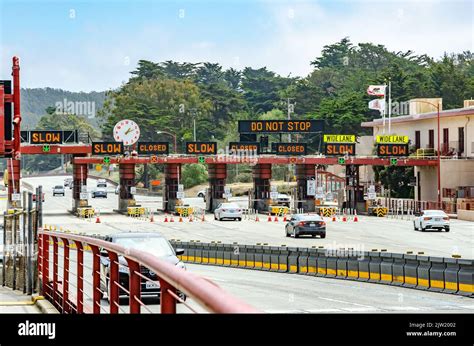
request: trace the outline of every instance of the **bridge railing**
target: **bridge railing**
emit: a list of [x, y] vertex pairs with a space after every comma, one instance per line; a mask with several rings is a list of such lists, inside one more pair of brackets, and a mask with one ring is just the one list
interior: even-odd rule
[[[227, 293], [213, 282], [170, 264], [149, 253], [128, 248], [100, 239], [67, 233], [39, 230], [39, 238], [38, 271], [43, 295], [62, 313], [97, 313], [108, 312], [101, 302], [106, 292], [108, 296], [110, 313], [128, 312], [121, 309], [119, 291], [125, 292], [128, 297], [129, 313], [140, 313], [142, 308], [152, 313], [142, 299], [141, 284], [145, 281], [159, 282], [160, 308], [161, 313], [176, 313], [177, 304], [181, 303], [192, 311], [197, 312], [186, 300], [182, 294], [209, 312], [218, 313], [258, 313], [258, 310]], [[101, 260], [106, 256], [110, 262], [105, 293], [101, 280]], [[120, 279], [119, 270], [123, 271], [124, 267], [128, 267], [128, 286]], [[152, 271], [158, 276], [152, 280], [142, 273]], [[85, 260], [85, 253], [90, 263]], [[75, 261], [75, 266], [70, 264]]]

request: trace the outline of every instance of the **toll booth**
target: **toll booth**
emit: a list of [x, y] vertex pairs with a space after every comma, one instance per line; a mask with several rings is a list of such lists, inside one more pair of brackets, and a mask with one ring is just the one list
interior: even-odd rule
[[304, 212], [315, 212], [315, 196], [309, 195], [307, 193], [307, 181], [315, 179], [315, 164], [296, 164], [296, 177], [297, 181], [296, 194], [296, 209], [303, 209]]
[[72, 212], [75, 213], [77, 212], [78, 208], [84, 207], [88, 205], [88, 199], [86, 198], [81, 199], [81, 194], [83, 186], [87, 188], [88, 166], [87, 164], [81, 164], [75, 163], [72, 159], [73, 173], [73, 185], [72, 194], [73, 198], [72, 205]]
[[21, 201], [19, 200], [15, 201], [11, 199], [14, 192], [15, 193], [20, 194], [20, 160], [13, 159], [9, 159], [5, 162], [7, 163], [8, 181], [8, 208], [21, 208]]
[[222, 163], [215, 164], [208, 164], [209, 184], [209, 188], [206, 194], [206, 210], [212, 212], [217, 208], [219, 204], [226, 201], [224, 196], [225, 190], [225, 186], [227, 174], [227, 165]]
[[270, 182], [272, 175], [272, 164], [256, 164], [253, 168], [253, 181], [254, 185], [253, 194], [253, 209], [264, 212], [267, 212], [269, 208], [268, 208], [271, 202], [270, 195]]
[[136, 206], [134, 197], [131, 192], [131, 188], [135, 186], [135, 163], [119, 163], [119, 182], [120, 186], [118, 202], [118, 210], [121, 212], [127, 212], [129, 206]]
[[166, 163], [165, 166], [165, 183], [163, 197], [163, 210], [174, 214], [178, 199], [177, 196], [179, 181], [181, 174], [181, 163]]
[[356, 209], [360, 213], [365, 212], [364, 187], [360, 185], [360, 165], [346, 165], [346, 199], [345, 208]]

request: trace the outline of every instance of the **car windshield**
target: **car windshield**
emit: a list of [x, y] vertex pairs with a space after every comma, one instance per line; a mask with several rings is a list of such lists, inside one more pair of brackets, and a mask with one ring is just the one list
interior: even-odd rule
[[114, 242], [126, 248], [132, 248], [138, 250], [147, 252], [152, 254], [158, 257], [162, 257], [173, 256], [174, 252], [172, 248], [166, 239], [161, 237], [145, 237], [118, 237], [114, 239]]
[[225, 203], [223, 204], [222, 204], [221, 208], [239, 208], [239, 206], [237, 204], [233, 203]]
[[107, 186], [106, 183], [99, 183], [98, 182], [97, 187], [106, 187]]
[[64, 186], [58, 185], [53, 188], [58, 189], [62, 189], [63, 187]]

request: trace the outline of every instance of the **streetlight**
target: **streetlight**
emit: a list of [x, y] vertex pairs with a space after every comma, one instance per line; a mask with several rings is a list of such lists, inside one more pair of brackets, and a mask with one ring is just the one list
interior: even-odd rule
[[437, 130], [438, 134], [437, 143], [437, 197], [438, 205], [441, 206], [440, 176], [440, 106], [439, 102], [436, 104], [431, 103], [431, 102], [419, 100], [411, 100], [408, 102], [417, 102], [429, 104], [437, 109], [437, 125], [438, 129]]
[[177, 142], [176, 135], [172, 133], [165, 131], [163, 131], [159, 130], [161, 131], [156, 131], [157, 134], [167, 134], [173, 137], [174, 139], [174, 149], [175, 153], [178, 153], [177, 146]]

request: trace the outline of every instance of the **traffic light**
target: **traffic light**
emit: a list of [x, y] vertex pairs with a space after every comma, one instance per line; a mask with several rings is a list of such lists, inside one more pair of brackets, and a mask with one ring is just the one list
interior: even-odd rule
[[50, 145], [43, 145], [42, 150], [44, 153], [49, 152], [50, 152], [51, 148], [50, 149]]
[[338, 157], [338, 164], [342, 164], [341, 165], [345, 164], [345, 158], [344, 157], [340, 157], [339, 159]]
[[396, 166], [398, 162], [398, 159], [394, 158], [392, 158], [390, 159], [390, 163], [392, 166]]
[[199, 156], [198, 158], [198, 162], [202, 164], [206, 163], [205, 162], [205, 157], [203, 156]]
[[109, 164], [110, 162], [110, 157], [106, 156], [104, 156], [103, 161], [104, 164]]

